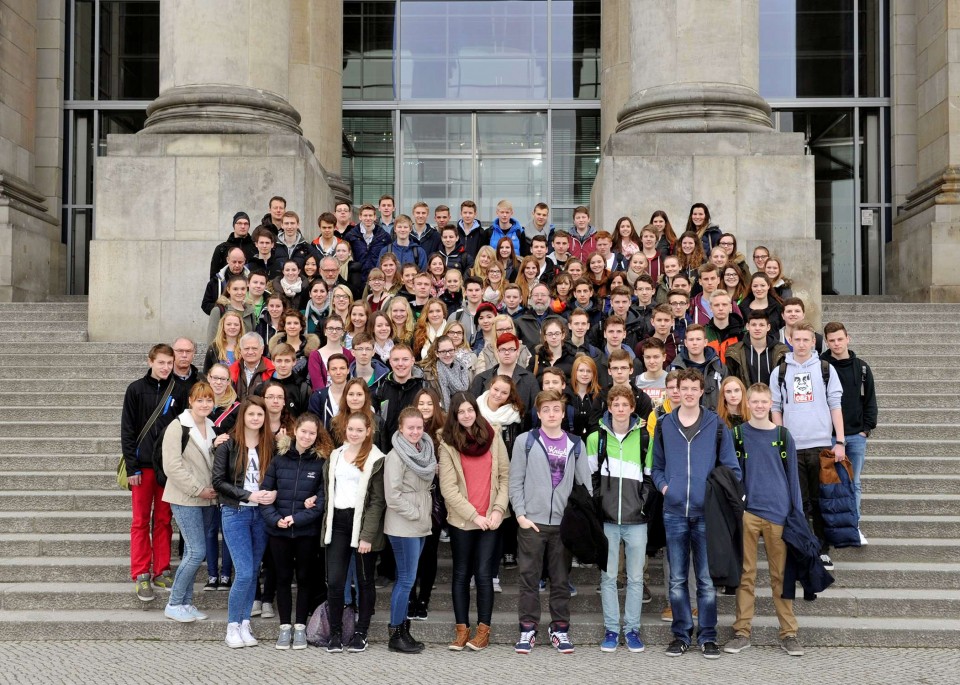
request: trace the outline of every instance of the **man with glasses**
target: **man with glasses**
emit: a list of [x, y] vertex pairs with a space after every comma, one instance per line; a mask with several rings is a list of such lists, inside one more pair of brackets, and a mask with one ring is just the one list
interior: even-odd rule
[[330, 292], [336, 285], [346, 285], [349, 289], [349, 283], [340, 276], [340, 265], [334, 257], [323, 257], [319, 263], [319, 270], [320, 276]]
[[374, 339], [370, 334], [361, 332], [354, 336], [351, 350], [355, 360], [349, 367], [349, 378], [359, 378], [365, 381], [369, 387], [374, 385], [389, 372], [389, 368], [375, 356]]
[[196, 351], [196, 347], [193, 341], [188, 338], [180, 337], [173, 342], [174, 362], [173, 372], [175, 383], [175, 392], [179, 393], [183, 401], [183, 406], [186, 406], [186, 399], [189, 395], [191, 389], [196, 382], [202, 378], [200, 371], [193, 363]]
[[518, 335], [525, 346], [533, 354], [540, 341], [540, 330], [546, 318], [553, 313], [549, 309], [551, 297], [549, 287], [544, 283], [538, 283], [532, 288], [527, 306], [521, 314], [515, 318], [515, 324]]
[[242, 402], [249, 395], [255, 394], [258, 388], [269, 381], [275, 371], [275, 367], [272, 361], [264, 356], [264, 343], [262, 337], [253, 331], [241, 337], [239, 342], [240, 350], [240, 357], [230, 366], [231, 380], [237, 393], [237, 399]]
[[511, 332], [506, 332], [497, 336], [497, 354], [499, 361], [498, 365], [474, 377], [470, 387], [470, 391], [474, 397], [479, 397], [488, 387], [490, 380], [497, 375], [504, 375], [512, 378], [516, 385], [520, 399], [525, 409], [522, 428], [527, 431], [533, 426], [534, 402], [540, 389], [535, 377], [532, 373], [518, 363], [520, 354], [521, 342], [519, 338]]
[[689, 294], [681, 290], [675, 289], [669, 292], [667, 302], [673, 317], [673, 321], [671, 330], [678, 343], [676, 354], [680, 354], [685, 339], [686, 327], [690, 321], [689, 316]]

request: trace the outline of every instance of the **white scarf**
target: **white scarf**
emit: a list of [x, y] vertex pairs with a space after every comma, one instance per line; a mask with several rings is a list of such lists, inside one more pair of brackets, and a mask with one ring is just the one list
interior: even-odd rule
[[292, 297], [300, 293], [302, 288], [302, 281], [298, 278], [292, 285], [282, 278], [279, 282], [284, 293], [288, 297]]
[[487, 398], [490, 391], [486, 391], [476, 400], [481, 414], [488, 422], [495, 426], [505, 426], [520, 422], [521, 418], [517, 409], [512, 404], [505, 404], [496, 410], [490, 409], [487, 403]]

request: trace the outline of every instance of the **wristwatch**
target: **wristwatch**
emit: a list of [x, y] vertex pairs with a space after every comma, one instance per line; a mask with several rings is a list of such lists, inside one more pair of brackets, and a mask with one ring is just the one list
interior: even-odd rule
[[845, 441], [843, 440], [835, 440], [836, 444], [838, 444], [842, 446], [845, 446]]

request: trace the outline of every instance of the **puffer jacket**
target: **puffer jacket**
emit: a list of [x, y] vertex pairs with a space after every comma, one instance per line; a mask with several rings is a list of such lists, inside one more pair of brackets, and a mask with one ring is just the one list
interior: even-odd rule
[[[382, 550], [386, 542], [383, 526], [386, 506], [383, 475], [384, 455], [377, 447], [373, 445], [362, 470], [357, 492], [357, 497], [353, 505], [354, 515], [351, 542], [351, 546], [356, 548], [361, 540], [370, 543], [373, 553]], [[325, 514], [323, 518], [321, 538], [324, 546], [329, 545], [332, 539], [332, 523], [334, 511], [336, 479], [330, 473], [334, 473], [346, 447], [342, 446], [331, 453], [330, 458], [323, 463], [323, 477], [326, 487]]]
[[[273, 503], [259, 507], [261, 515], [265, 522], [267, 533], [272, 536], [293, 538], [315, 535], [319, 532], [322, 515], [325, 509], [325, 493], [322, 469], [323, 464], [315, 451], [310, 450], [301, 455], [293, 443], [284, 453], [278, 454], [271, 460], [261, 486], [265, 490], [277, 490], [277, 497]], [[277, 522], [292, 514], [295, 525], [287, 528], [279, 528]], [[313, 496], [317, 497], [315, 506], [307, 509], [303, 501]]]
[[[600, 500], [604, 521], [624, 525], [644, 524], [649, 520], [651, 500], [656, 494], [650, 475], [652, 464], [647, 450], [648, 436], [645, 424], [635, 415], [631, 416], [628, 432], [621, 442], [613, 432], [611, 415], [608, 411], [600, 421], [599, 428], [586, 438], [586, 450], [593, 476], [593, 487], [594, 497]], [[605, 455], [599, 452], [601, 434], [605, 434]]]
[[859, 524], [853, 478], [852, 467], [849, 461], [834, 462], [832, 454], [828, 457], [821, 457], [819, 496], [820, 507], [824, 522], [824, 535], [826, 542], [835, 547], [860, 547]]

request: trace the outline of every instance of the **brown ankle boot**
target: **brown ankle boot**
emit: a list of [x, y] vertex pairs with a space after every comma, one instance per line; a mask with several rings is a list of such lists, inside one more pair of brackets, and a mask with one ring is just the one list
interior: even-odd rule
[[485, 648], [489, 645], [490, 637], [490, 626], [485, 624], [479, 623], [477, 629], [475, 636], [466, 644], [471, 650], [478, 651]]
[[456, 630], [456, 634], [455, 638], [448, 648], [452, 651], [462, 651], [468, 643], [469, 637], [469, 627], [465, 624], [456, 624], [455, 628]]

